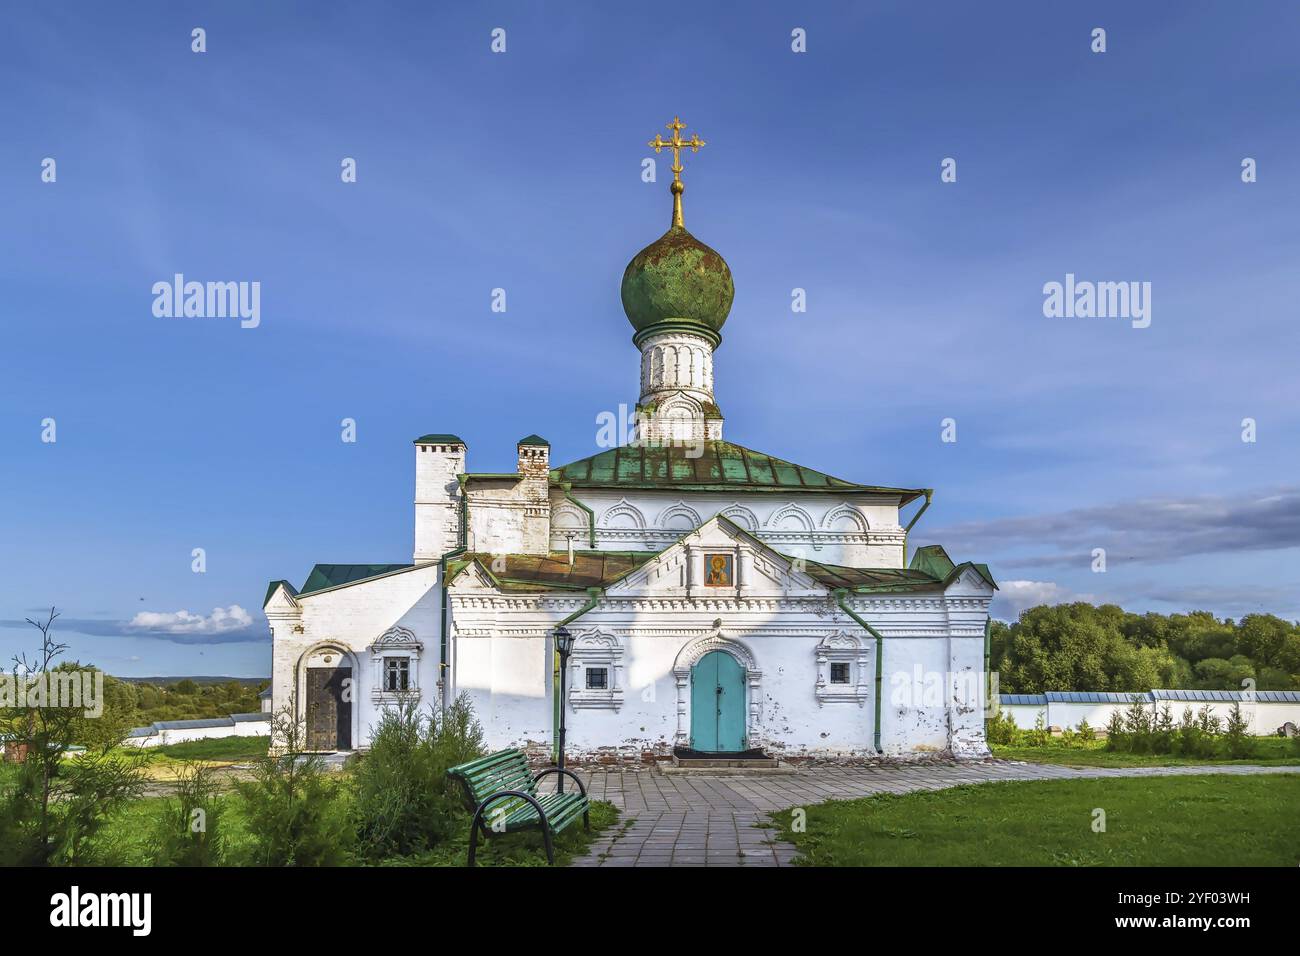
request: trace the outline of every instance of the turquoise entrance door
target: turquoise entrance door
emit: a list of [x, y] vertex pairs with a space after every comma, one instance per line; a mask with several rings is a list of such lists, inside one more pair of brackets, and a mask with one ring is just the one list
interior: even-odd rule
[[740, 664], [730, 655], [721, 651], [712, 651], [703, 656], [691, 669], [691, 745], [694, 750], [709, 752], [732, 752], [745, 750], [745, 720], [744, 675]]

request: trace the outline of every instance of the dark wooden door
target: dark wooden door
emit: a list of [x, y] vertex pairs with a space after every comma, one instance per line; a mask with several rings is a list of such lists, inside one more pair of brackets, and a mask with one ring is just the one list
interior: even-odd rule
[[351, 737], [351, 668], [307, 668], [307, 749], [317, 751], [350, 750], [352, 746]]

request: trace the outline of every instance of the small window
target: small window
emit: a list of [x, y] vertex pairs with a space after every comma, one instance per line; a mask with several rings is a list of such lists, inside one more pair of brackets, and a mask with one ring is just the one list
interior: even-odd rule
[[589, 667], [585, 671], [586, 688], [590, 690], [606, 690], [608, 687], [608, 669], [603, 667]]
[[850, 663], [831, 663], [830, 668], [830, 682], [834, 684], [850, 684]]
[[390, 693], [407, 692], [410, 687], [410, 662], [408, 657], [385, 657], [384, 662], [384, 691]]

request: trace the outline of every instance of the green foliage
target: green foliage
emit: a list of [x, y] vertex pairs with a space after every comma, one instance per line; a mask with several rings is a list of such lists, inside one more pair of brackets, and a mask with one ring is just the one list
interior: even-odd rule
[[260, 710], [259, 687], [234, 681], [201, 684], [189, 678], [167, 686], [159, 686], [148, 683], [131, 682], [126, 685], [132, 689], [136, 705], [133, 727], [164, 720], [201, 719], [225, 716], [234, 713], [252, 713]]
[[[35, 866], [113, 864], [116, 858], [111, 842], [101, 838], [106, 821], [125, 804], [137, 798], [143, 790], [142, 760], [138, 756], [110, 754], [123, 740], [126, 726], [105, 685], [105, 712], [98, 718], [88, 716], [82, 707], [30, 705], [5, 709], [0, 719], [26, 748], [26, 757], [16, 770], [0, 779], [0, 864]], [[14, 657], [14, 670], [41, 682], [74, 669], [91, 670], [69, 662], [57, 662], [67, 648], [52, 636], [57, 613], [53, 608], [44, 621], [27, 620], [41, 635], [40, 647], [31, 659], [24, 655]], [[70, 757], [73, 747], [91, 736], [96, 746]]]
[[447, 769], [484, 755], [482, 729], [474, 718], [469, 698], [464, 694], [443, 712], [421, 713], [414, 702], [404, 702], [385, 711], [372, 736], [370, 750], [358, 763], [354, 771], [356, 791], [355, 818], [361, 852], [369, 859], [422, 853], [444, 842], [456, 832], [467, 828], [468, 821], [455, 783], [447, 778]]
[[1015, 744], [1018, 738], [1019, 732], [1012, 716], [1007, 712], [1000, 709], [997, 715], [986, 720], [986, 738], [990, 744], [1010, 745]]
[[1129, 613], [1114, 605], [1095, 606], [1081, 602], [1068, 605], [1034, 607], [1025, 611], [1015, 623], [992, 622], [990, 666], [1000, 674], [1000, 689], [1006, 693], [1040, 693], [1048, 691], [1146, 691], [1153, 687], [1240, 690], [1244, 680], [1255, 679], [1257, 689], [1300, 690], [1300, 625], [1269, 615], [1249, 614], [1239, 622], [1218, 619], [1207, 612], [1168, 615]]
[[1242, 760], [1233, 760], [1228, 754], [1222, 737], [1218, 738], [1217, 747], [1207, 756], [1185, 756], [1177, 751], [1167, 754], [1137, 754], [1109, 749], [1105, 740], [1082, 742], [1075, 733], [1072, 744], [1064, 733], [1044, 747], [1034, 748], [1017, 745], [991, 745], [992, 754], [997, 758], [1076, 767], [1140, 767], [1191, 766], [1230, 763], [1246, 763], [1273, 766], [1300, 766], [1300, 751], [1291, 740], [1274, 737], [1254, 738], [1255, 753]]
[[224, 851], [223, 834], [221, 824], [222, 806], [213, 768], [199, 764], [187, 764], [178, 775], [176, 796], [163, 801], [150, 838], [150, 860], [153, 866], [177, 866], [196, 867], [221, 865]]
[[1256, 741], [1250, 730], [1249, 722], [1242, 713], [1239, 703], [1234, 702], [1224, 727], [1224, 740], [1230, 757], [1234, 759], [1243, 759], [1253, 756], [1256, 750]]
[[1254, 738], [1249, 736], [1247, 722], [1241, 714], [1239, 705], [1233, 705], [1237, 724], [1230, 717], [1227, 729], [1221, 728], [1219, 719], [1213, 715], [1208, 704], [1194, 714], [1190, 706], [1185, 707], [1179, 721], [1175, 725], [1170, 707], [1167, 703], [1158, 711], [1150, 710], [1136, 700], [1126, 711], [1112, 713], [1105, 748], [1113, 752], [1141, 755], [1166, 755], [1175, 754], [1190, 758], [1213, 759], [1224, 749], [1230, 759], [1240, 759], [1255, 752]]
[[350, 817], [350, 792], [343, 782], [328, 773], [320, 757], [303, 752], [304, 729], [296, 717], [292, 698], [280, 713], [272, 716], [272, 740], [280, 745], [276, 751], [256, 760], [252, 780], [237, 783], [249, 836], [245, 864], [259, 866], [323, 866], [344, 865], [350, 861], [355, 834]]

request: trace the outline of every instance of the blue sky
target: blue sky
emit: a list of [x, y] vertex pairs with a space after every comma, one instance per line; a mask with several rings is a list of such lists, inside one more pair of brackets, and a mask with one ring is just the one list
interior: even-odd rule
[[[364, 4], [226, 3], [11, 5], [0, 34], [0, 258], [3, 367], [0, 385], [0, 656], [32, 646], [21, 619], [57, 604], [73, 655], [120, 674], [267, 674], [270, 642], [259, 609], [268, 579], [303, 580], [314, 562], [398, 562], [411, 559], [412, 437], [451, 430], [468, 440], [473, 470], [511, 469], [516, 438], [538, 431], [563, 461], [595, 452], [596, 414], [636, 400], [638, 358], [617, 295], [623, 265], [669, 224], [666, 161], [655, 185], [640, 181], [645, 144], [676, 113], [710, 144], [687, 162], [686, 225], [729, 259], [738, 289], [715, 369], [729, 439], [853, 480], [938, 489], [913, 542], [942, 541], [958, 559], [988, 560], [1005, 587], [998, 611], [1082, 594], [1140, 609], [1299, 614], [1300, 487], [1295, 274], [1300, 178], [1295, 4], [905, 3], [635, 5], [586, 3]], [[154, 317], [152, 285], [179, 272], [193, 279], [261, 282], [261, 324]], [[1042, 286], [1065, 277], [1152, 283], [1152, 322], [1044, 318]], [[357, 159], [358, 182], [340, 182], [341, 158]], [[1092, 548], [1108, 548], [1107, 573], [1090, 571]], [[790, 52], [792, 28], [806, 28], [808, 53]], [[792, 288], [807, 289], [808, 312], [790, 312]], [[1241, 182], [1242, 158], [1257, 159], [1258, 183]], [[957, 159], [957, 183], [939, 182], [944, 157]], [[1090, 31], [1107, 29], [1107, 53], [1090, 52]], [[190, 52], [193, 27], [206, 28], [208, 52]], [[957, 443], [940, 442], [941, 419], [957, 420]], [[489, 51], [492, 28], [506, 29], [507, 53]], [[507, 289], [507, 313], [489, 311], [494, 287]], [[357, 443], [340, 441], [342, 418], [357, 420]], [[57, 183], [40, 182], [43, 158], [57, 160]], [[57, 443], [41, 442], [42, 419], [56, 419]], [[206, 549], [207, 573], [190, 571], [194, 547]], [[1258, 441], [1241, 442], [1244, 417], [1257, 420]]]

